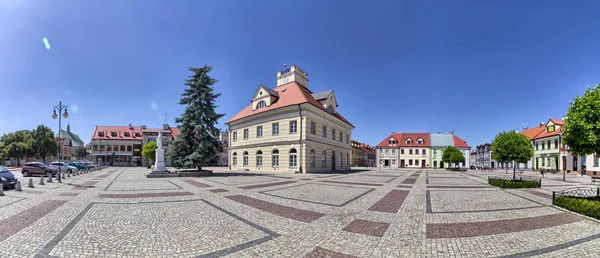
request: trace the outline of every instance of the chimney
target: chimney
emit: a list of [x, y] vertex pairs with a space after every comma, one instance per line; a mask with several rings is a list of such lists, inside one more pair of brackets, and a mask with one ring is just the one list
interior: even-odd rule
[[133, 128], [132, 124], [129, 124], [128, 126], [131, 131]]
[[146, 128], [146, 125], [141, 125], [142, 130], [146, 130], [147, 126]]
[[169, 130], [170, 129], [168, 124], [163, 124], [163, 130]]

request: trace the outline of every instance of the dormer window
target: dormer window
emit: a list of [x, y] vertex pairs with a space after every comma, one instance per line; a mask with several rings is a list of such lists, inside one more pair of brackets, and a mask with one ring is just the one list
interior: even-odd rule
[[391, 144], [397, 144], [397, 141], [394, 139], [392, 138], [388, 140], [388, 143]]
[[141, 134], [137, 132], [133, 135], [135, 135], [135, 137], [141, 137]]
[[104, 132], [98, 132], [98, 136], [100, 137], [104, 137]]
[[424, 139], [418, 139], [417, 142], [418, 144], [422, 145], [424, 141], [422, 140]]
[[547, 129], [547, 131], [548, 133], [553, 132], [555, 131], [555, 127], [553, 124], [552, 126], [548, 126]]
[[266, 103], [265, 101], [262, 101], [258, 102], [258, 103], [256, 107], [256, 109], [259, 109], [267, 107]]
[[117, 135], [117, 133], [115, 132], [111, 132], [111, 137], [116, 137]]
[[412, 139], [407, 139], [406, 142], [406, 144], [412, 144], [413, 143]]
[[124, 135], [126, 137], [130, 137], [130, 133], [129, 132], [125, 132]]

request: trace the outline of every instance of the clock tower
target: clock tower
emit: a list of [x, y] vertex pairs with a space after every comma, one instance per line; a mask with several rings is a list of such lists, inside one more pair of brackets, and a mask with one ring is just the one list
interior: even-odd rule
[[284, 65], [284, 69], [277, 72], [277, 87], [284, 85], [291, 82], [295, 82], [301, 85], [307, 89], [308, 89], [308, 73], [307, 73], [296, 65], [293, 65], [289, 68]]

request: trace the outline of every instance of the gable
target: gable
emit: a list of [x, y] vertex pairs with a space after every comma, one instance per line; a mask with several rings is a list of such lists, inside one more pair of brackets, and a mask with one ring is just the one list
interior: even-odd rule
[[279, 96], [278, 92], [267, 87], [262, 85], [259, 85], [252, 99], [252, 101], [256, 100], [257, 99], [264, 98], [270, 96], [279, 97]]

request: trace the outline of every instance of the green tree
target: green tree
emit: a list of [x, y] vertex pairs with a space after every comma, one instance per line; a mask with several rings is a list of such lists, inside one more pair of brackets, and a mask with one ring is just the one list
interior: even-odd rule
[[74, 155], [80, 159], [84, 159], [86, 156], [91, 155], [85, 147], [76, 147], [73, 152]]
[[501, 164], [511, 162], [515, 162], [515, 166], [513, 166], [513, 181], [516, 177], [516, 164], [521, 163], [525, 163], [533, 157], [534, 150], [530, 140], [528, 137], [515, 131], [503, 131], [497, 135], [492, 143], [492, 158]]
[[33, 140], [32, 136], [31, 131], [25, 130], [21, 130], [16, 132], [3, 135], [0, 141], [0, 147], [5, 155], [5, 156], [9, 158], [13, 158], [17, 159], [18, 166], [20, 166], [20, 159], [28, 156], [32, 156], [33, 152], [32, 151]]
[[157, 146], [156, 142], [149, 142], [149, 143], [143, 146], [142, 155], [145, 158], [152, 161], [155, 160], [156, 156], [156, 152]]
[[174, 166], [178, 168], [185, 168], [196, 167], [200, 171], [202, 167], [216, 162], [217, 158], [216, 154], [220, 147], [219, 137], [220, 131], [216, 126], [217, 121], [225, 115], [219, 114], [215, 111], [216, 106], [215, 103], [220, 93], [213, 93], [213, 86], [217, 81], [207, 74], [212, 70], [212, 66], [205, 66], [201, 68], [196, 68], [190, 67], [188, 70], [194, 73], [184, 84], [189, 87], [185, 89], [179, 104], [187, 106], [181, 118], [176, 118], [176, 123], [181, 123], [180, 129], [181, 133], [173, 142], [174, 149], [169, 154], [169, 159]]
[[463, 163], [465, 162], [465, 158], [461, 151], [456, 148], [452, 146], [448, 146], [444, 151], [442, 157], [442, 161], [448, 164], [454, 164], [455, 168], [459, 163]]
[[565, 144], [569, 146], [569, 150], [576, 155], [586, 155], [600, 153], [600, 83], [593, 88], [588, 86], [583, 96], [576, 96], [574, 100], [570, 102], [570, 107], [568, 108], [567, 115], [563, 129], [564, 135], [563, 140]]
[[33, 143], [31, 147], [31, 151], [34, 156], [41, 157], [46, 164], [46, 157], [49, 156], [56, 155], [58, 148], [58, 143], [54, 139], [54, 132], [50, 128], [43, 125], [39, 125], [36, 129], [33, 130], [32, 135], [33, 139]]

